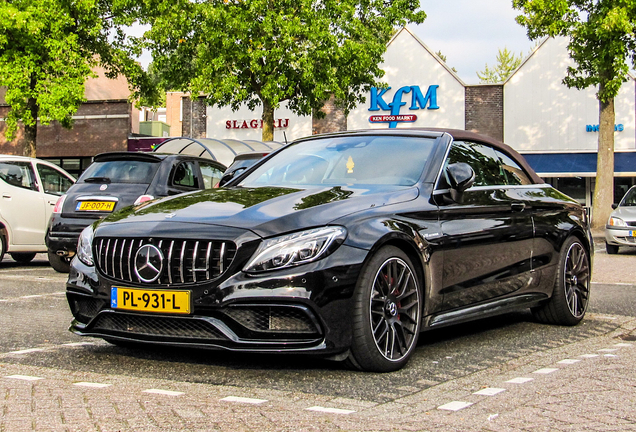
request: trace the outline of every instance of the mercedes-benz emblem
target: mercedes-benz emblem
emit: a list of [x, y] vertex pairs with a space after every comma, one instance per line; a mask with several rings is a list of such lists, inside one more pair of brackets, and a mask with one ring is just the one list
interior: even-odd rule
[[134, 263], [135, 274], [137, 275], [142, 282], [149, 283], [156, 281], [160, 277], [163, 267], [163, 255], [160, 249], [151, 244], [145, 244], [139, 248], [135, 256]]

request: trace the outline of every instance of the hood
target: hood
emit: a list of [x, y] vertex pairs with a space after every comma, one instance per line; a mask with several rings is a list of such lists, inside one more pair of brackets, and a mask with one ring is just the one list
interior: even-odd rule
[[636, 206], [620, 206], [613, 211], [611, 215], [622, 219], [626, 222], [636, 222]]
[[386, 186], [363, 189], [356, 189], [337, 186], [323, 188], [297, 189], [274, 187], [216, 189], [194, 192], [143, 204], [114, 214], [103, 220], [103, 224], [135, 223], [140, 225], [135, 228], [144, 231], [157, 225], [172, 222], [217, 225], [250, 230], [263, 237], [310, 227], [325, 225], [343, 216], [373, 208], [413, 200], [419, 195], [418, 187]]

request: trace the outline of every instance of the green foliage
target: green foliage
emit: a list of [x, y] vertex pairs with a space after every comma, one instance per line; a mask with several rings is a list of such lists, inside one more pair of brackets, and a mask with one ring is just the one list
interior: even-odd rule
[[[440, 59], [441, 60], [446, 64], [447, 64], [447, 57], [439, 50], [436, 54]], [[458, 73], [457, 72], [456, 68], [452, 67], [451, 70], [456, 73]]]
[[0, 2], [0, 86], [6, 87], [5, 101], [11, 107], [6, 120], [5, 135], [10, 141], [15, 135], [20, 120], [27, 130], [27, 138], [31, 136], [34, 154], [36, 124], [37, 117], [44, 125], [56, 119], [65, 127], [72, 127], [72, 117], [84, 99], [84, 88], [86, 79], [94, 75], [92, 69], [99, 64], [105, 68], [108, 77], [124, 74], [133, 85], [133, 98], [143, 91], [151, 94], [151, 83], [142, 69], [132, 58], [136, 51], [125, 46], [125, 36], [119, 26], [130, 20], [126, 17], [119, 19], [113, 15], [109, 0], [13, 0]]
[[534, 39], [544, 36], [569, 36], [571, 40], [568, 46], [570, 57], [576, 62], [576, 67], [569, 67], [564, 82], [567, 86], [581, 89], [593, 86], [599, 86], [598, 98], [605, 103], [616, 96], [623, 82], [627, 81], [630, 61], [632, 65], [636, 64], [636, 0], [513, 0], [513, 6], [524, 13], [516, 18], [519, 23], [527, 28], [529, 38]]
[[490, 68], [486, 63], [485, 69], [480, 72], [476, 72], [479, 79], [480, 79], [480, 83], [502, 83], [509, 77], [512, 72], [518, 68], [521, 64], [523, 57], [521, 52], [518, 57], [506, 48], [502, 51], [500, 48], [496, 58], [497, 64], [494, 68]]
[[230, 106], [236, 110], [244, 103], [251, 109], [261, 104], [265, 111], [278, 108], [282, 102], [287, 101], [291, 110], [300, 115], [308, 115], [320, 109], [325, 101], [333, 94], [339, 104], [347, 111], [363, 100], [362, 93], [368, 91], [383, 74], [378, 65], [395, 28], [410, 22], [422, 22], [426, 16], [419, 9], [418, 0], [291, 0], [212, 0], [203, 2], [184, 0], [171, 1], [147, 0], [136, 10], [141, 21], [152, 26], [145, 36], [145, 46], [151, 50], [155, 67], [162, 77], [164, 87], [205, 94], [209, 105]]

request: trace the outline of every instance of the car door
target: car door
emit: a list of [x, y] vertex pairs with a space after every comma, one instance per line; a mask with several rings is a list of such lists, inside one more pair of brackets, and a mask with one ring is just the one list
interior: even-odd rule
[[475, 184], [463, 194], [463, 199], [459, 204], [444, 196], [444, 188], [448, 187], [442, 179], [437, 191], [442, 233], [442, 248], [444, 252], [443, 279], [443, 303], [446, 310], [467, 306], [510, 294], [527, 286], [531, 281], [531, 265], [533, 238], [532, 214], [526, 210], [527, 203], [507, 178], [506, 172], [494, 148], [484, 144], [468, 142], [454, 142], [444, 165], [460, 162], [468, 163], [476, 173]]
[[44, 227], [46, 227], [56, 203], [60, 196], [64, 194], [74, 183], [74, 179], [70, 178], [59, 170], [51, 166], [40, 163], [36, 163], [37, 173], [39, 177], [39, 182], [40, 188], [44, 195], [44, 200], [45, 204]]
[[44, 196], [39, 190], [33, 165], [28, 161], [1, 161], [0, 166], [0, 178], [3, 183], [0, 210], [0, 214], [6, 225], [9, 233], [9, 245], [44, 245], [44, 232], [46, 228], [46, 214]]

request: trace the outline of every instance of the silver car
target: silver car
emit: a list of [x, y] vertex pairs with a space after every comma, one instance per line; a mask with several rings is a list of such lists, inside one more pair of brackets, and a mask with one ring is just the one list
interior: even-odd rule
[[611, 214], [606, 226], [605, 232], [606, 250], [608, 254], [615, 254], [619, 251], [619, 246], [636, 246], [636, 186], [632, 186], [624, 196], [618, 205], [613, 204], [614, 211]]

